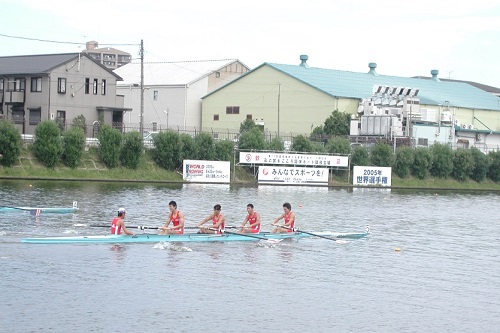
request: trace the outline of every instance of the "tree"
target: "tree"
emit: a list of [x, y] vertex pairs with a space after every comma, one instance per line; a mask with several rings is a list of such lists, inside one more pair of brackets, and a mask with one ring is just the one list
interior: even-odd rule
[[436, 143], [431, 146], [432, 160], [432, 166], [430, 170], [431, 175], [435, 177], [445, 178], [449, 176], [453, 170], [454, 166], [453, 161], [453, 152], [451, 148], [447, 145]]
[[421, 147], [414, 150], [414, 162], [412, 166], [412, 174], [416, 177], [420, 179], [424, 179], [428, 176], [430, 172], [430, 168], [432, 167], [432, 154], [429, 148]]
[[153, 139], [155, 147], [153, 150], [153, 158], [158, 165], [163, 168], [167, 170], [174, 170], [182, 164], [181, 155], [182, 146], [182, 142], [179, 134], [175, 131], [169, 130], [158, 133]]
[[387, 143], [379, 142], [373, 146], [370, 153], [370, 157], [372, 165], [382, 167], [389, 167], [392, 165], [394, 156], [392, 149]]
[[122, 135], [120, 131], [114, 128], [107, 124], [103, 124], [100, 129], [97, 136], [99, 141], [98, 155], [103, 164], [110, 168], [114, 168], [119, 165], [119, 161], [122, 143]]
[[472, 173], [474, 169], [474, 159], [470, 150], [471, 149], [459, 148], [453, 152], [453, 169], [451, 174], [456, 180], [463, 181], [467, 180]]
[[256, 127], [258, 127], [252, 119], [245, 119], [240, 125], [240, 134], [242, 134]]
[[54, 167], [60, 159], [62, 152], [61, 132], [57, 123], [50, 120], [39, 122], [35, 129], [35, 140], [33, 146], [33, 151], [34, 155], [41, 163], [50, 168]]
[[242, 133], [239, 139], [239, 149], [244, 150], [262, 150], [266, 148], [266, 144], [265, 140], [264, 135], [260, 129], [255, 127], [247, 131]]
[[197, 147], [197, 159], [202, 160], [214, 160], [216, 155], [215, 149], [215, 145], [214, 140], [211, 134], [203, 132], [196, 136], [194, 140]]
[[313, 151], [313, 145], [311, 141], [306, 137], [303, 135], [299, 135], [293, 139], [292, 147], [291, 149], [292, 151], [301, 152], [309, 152]]
[[123, 144], [121, 150], [120, 158], [121, 164], [127, 168], [132, 169], [137, 169], [140, 163], [141, 158], [143, 153], [143, 143], [141, 135], [137, 130], [132, 132], [128, 132], [123, 135]]
[[82, 115], [78, 115], [80, 116], [74, 117], [72, 123], [72, 127], [76, 127], [82, 129], [83, 132], [86, 137], [87, 131], [86, 118]]
[[402, 178], [407, 178], [410, 174], [411, 168], [414, 162], [414, 154], [413, 149], [409, 147], [404, 146], [397, 148], [395, 158], [394, 166], [394, 170], [395, 174]]
[[349, 134], [351, 115], [347, 113], [343, 112], [342, 113], [337, 110], [335, 110], [325, 121], [323, 128], [325, 134], [330, 135], [340, 135], [340, 136]]
[[62, 146], [62, 160], [65, 165], [71, 168], [75, 168], [79, 165], [84, 152], [85, 146], [85, 138], [84, 133], [82, 129], [78, 127], [74, 127], [69, 130], [63, 133]]
[[11, 121], [7, 120], [0, 120], [0, 154], [3, 156], [0, 156], [0, 164], [8, 167], [13, 165], [19, 157], [21, 153], [22, 142], [21, 139], [21, 135], [18, 129], [14, 125]]
[[471, 148], [471, 153], [475, 163], [474, 168], [470, 177], [477, 182], [480, 182], [485, 180], [488, 172], [490, 162], [487, 156], [484, 154], [478, 149], [474, 147]]

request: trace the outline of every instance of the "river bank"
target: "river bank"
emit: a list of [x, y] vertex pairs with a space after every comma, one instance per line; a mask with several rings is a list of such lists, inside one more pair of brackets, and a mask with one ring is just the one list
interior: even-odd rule
[[[24, 151], [19, 160], [13, 167], [6, 167], [0, 166], [0, 179], [13, 180], [95, 181], [102, 182], [135, 182], [158, 183], [184, 183], [181, 173], [176, 171], [168, 171], [156, 165], [148, 152], [144, 155], [137, 170], [133, 170], [122, 167], [109, 169], [104, 166], [93, 151], [86, 152], [79, 168], [73, 169], [60, 165], [53, 168], [47, 168], [39, 163], [28, 151]], [[500, 183], [496, 183], [489, 180], [479, 183], [471, 180], [460, 182], [450, 178], [445, 179], [437, 178], [427, 178], [423, 180], [412, 177], [402, 178], [392, 175], [392, 188], [425, 189], [490, 191], [500, 191]], [[243, 166], [236, 166], [231, 184], [248, 185], [256, 185], [257, 181], [252, 172]], [[332, 176], [329, 185], [331, 187], [350, 188], [355, 187], [348, 180], [348, 174]]]

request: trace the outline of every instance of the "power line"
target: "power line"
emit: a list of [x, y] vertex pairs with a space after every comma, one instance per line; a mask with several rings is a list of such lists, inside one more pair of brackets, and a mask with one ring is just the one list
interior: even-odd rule
[[[3, 34], [0, 33], [0, 36], [9, 38], [26, 40], [43, 42], [52, 43], [64, 44], [81, 45], [86, 45], [86, 43], [76, 42], [69, 42], [52, 40], [40, 39], [25, 37], [19, 36], [15, 36]], [[99, 43], [102, 47], [103, 45], [110, 46], [136, 46], [141, 44], [105, 44]]]

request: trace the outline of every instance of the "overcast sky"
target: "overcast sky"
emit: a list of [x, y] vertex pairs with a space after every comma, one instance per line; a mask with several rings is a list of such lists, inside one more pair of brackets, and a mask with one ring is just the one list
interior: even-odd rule
[[[376, 62], [378, 74], [400, 76], [430, 76], [431, 69], [439, 69], [441, 78], [475, 81], [500, 88], [500, 2], [487, 0], [464, 1], [432, 0], [409, 1], [395, 0], [326, 0], [290, 1], [257, 0], [247, 1], [211, 0], [174, 1], [130, 0], [80, 0], [72, 1], [50, 0], [3, 0], [1, 5], [0, 56], [74, 52], [84, 49], [85, 42], [92, 40], [98, 41], [100, 47], [109, 46], [131, 53], [134, 58], [138, 58], [140, 40], [144, 40], [145, 62], [223, 59], [238, 59], [251, 68], [266, 62], [285, 64], [300, 64], [299, 56], [306, 53], [309, 57], [308, 66], [367, 73], [369, 62]], [[36, 41], [30, 39], [51, 40], [59, 43]]]

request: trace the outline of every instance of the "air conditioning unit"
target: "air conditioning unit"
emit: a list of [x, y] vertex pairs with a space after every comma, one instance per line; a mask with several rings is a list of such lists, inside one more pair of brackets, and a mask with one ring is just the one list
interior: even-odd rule
[[472, 130], [474, 128], [472, 124], [469, 124], [468, 127], [468, 129]]
[[467, 125], [466, 124], [462, 124], [461, 128], [462, 126], [462, 129], [467, 129]]

